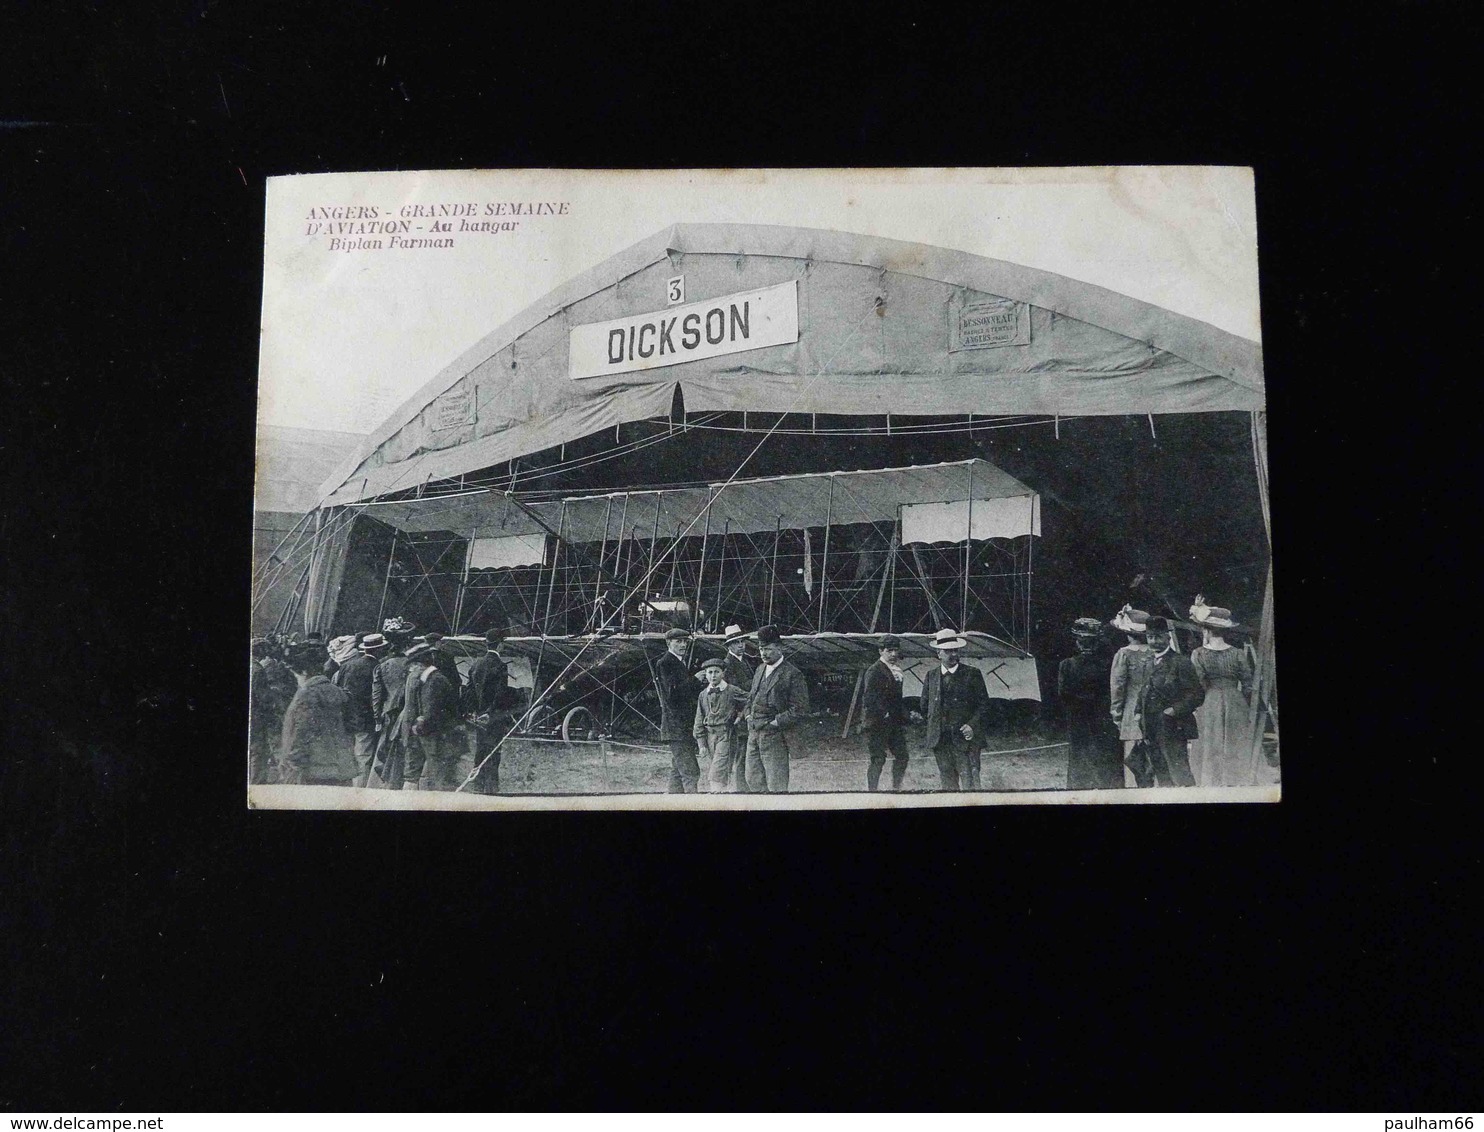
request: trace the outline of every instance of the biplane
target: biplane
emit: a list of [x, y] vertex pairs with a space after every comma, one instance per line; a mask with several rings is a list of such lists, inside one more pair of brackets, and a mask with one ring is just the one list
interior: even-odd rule
[[502, 647], [516, 685], [529, 691], [534, 709], [523, 715], [522, 733], [572, 739], [603, 735], [648, 739], [658, 734], [660, 712], [651, 671], [671, 627], [692, 629], [691, 666], [723, 652], [723, 627], [778, 625], [789, 657], [806, 673], [816, 709], [845, 715], [849, 727], [858, 676], [877, 657], [880, 638], [889, 632], [903, 639], [904, 695], [915, 696], [934, 657], [929, 644], [934, 629], [952, 625], [970, 640], [964, 658], [983, 673], [992, 697], [1040, 699], [1029, 648], [1034, 539], [1041, 529], [1038, 493], [982, 458], [911, 467], [811, 473], [547, 499], [490, 491], [368, 505], [367, 513], [403, 532], [447, 532], [466, 541], [463, 568], [445, 647], [467, 657], [480, 653], [487, 623], [509, 624], [510, 634]]

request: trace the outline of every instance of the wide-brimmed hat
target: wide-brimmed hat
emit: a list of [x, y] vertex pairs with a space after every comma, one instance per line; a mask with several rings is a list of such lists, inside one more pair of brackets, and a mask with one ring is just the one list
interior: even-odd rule
[[383, 633], [390, 634], [410, 634], [416, 629], [415, 624], [399, 616], [395, 616], [384, 621], [383, 628]]
[[760, 628], [757, 632], [757, 639], [760, 646], [765, 645], [776, 645], [781, 644], [782, 639], [778, 629], [772, 625], [768, 625]]
[[729, 624], [724, 631], [724, 639], [726, 644], [730, 644], [739, 639], [744, 639], [747, 635], [738, 624]]
[[1074, 622], [1071, 629], [1072, 633], [1076, 636], [1087, 638], [1098, 638], [1102, 636], [1103, 626], [1099, 619], [1091, 617], [1079, 617]]
[[1147, 632], [1150, 614], [1146, 611], [1135, 609], [1130, 604], [1126, 604], [1109, 623], [1113, 627], [1127, 634], [1143, 634]]
[[968, 640], [953, 629], [944, 628], [937, 631], [931, 644], [934, 649], [957, 649], [967, 647]]
[[367, 633], [362, 639], [360, 645], [361, 652], [371, 652], [385, 647], [387, 643], [383, 634], [379, 633]]
[[665, 634], [665, 641], [686, 640], [690, 640], [692, 635], [689, 630], [682, 628], [676, 627], [668, 630]]
[[1206, 605], [1204, 597], [1197, 595], [1189, 613], [1192, 622], [1196, 627], [1228, 631], [1242, 631], [1244, 627], [1232, 619], [1231, 609]]
[[718, 669], [724, 672], [726, 667], [725, 661], [720, 658], [713, 657], [708, 659], [700, 665], [698, 671], [703, 672], [713, 668]]
[[354, 656], [358, 652], [355, 636], [351, 634], [335, 638], [328, 644], [330, 658], [339, 664], [343, 664]]

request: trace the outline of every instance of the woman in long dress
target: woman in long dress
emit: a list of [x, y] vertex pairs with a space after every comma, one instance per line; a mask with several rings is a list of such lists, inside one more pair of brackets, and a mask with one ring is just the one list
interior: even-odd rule
[[1258, 782], [1252, 747], [1251, 697], [1254, 669], [1247, 649], [1232, 646], [1225, 637], [1242, 630], [1232, 619], [1231, 610], [1208, 606], [1199, 595], [1190, 612], [1191, 621], [1202, 631], [1203, 643], [1190, 656], [1207, 696], [1195, 713], [1199, 735], [1190, 744], [1190, 763], [1198, 787], [1253, 786]]
[[1153, 655], [1146, 642], [1148, 613], [1126, 604], [1109, 624], [1127, 636], [1127, 643], [1114, 654], [1110, 675], [1110, 700], [1111, 718], [1117, 728], [1122, 747], [1124, 783], [1126, 788], [1153, 786], [1153, 776], [1145, 772], [1143, 780], [1128, 765], [1135, 746], [1142, 738], [1137, 708], [1144, 688], [1153, 670]]
[[1103, 645], [1101, 621], [1091, 618], [1078, 618], [1072, 630], [1079, 655], [1061, 661], [1058, 673], [1058, 692], [1068, 727], [1069, 753], [1067, 787], [1074, 790], [1123, 788], [1123, 764], [1117, 729], [1113, 725], [1110, 706], [1109, 658]]

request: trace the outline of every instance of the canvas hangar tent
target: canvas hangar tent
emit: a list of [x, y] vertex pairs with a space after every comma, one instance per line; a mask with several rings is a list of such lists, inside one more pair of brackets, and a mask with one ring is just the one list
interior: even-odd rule
[[[847, 233], [764, 226], [675, 225], [576, 277], [466, 350], [385, 421], [323, 488], [324, 503], [279, 558], [306, 575], [303, 623], [330, 633], [368, 627], [379, 613], [414, 607], [429, 627], [479, 629], [460, 618], [494, 512], [506, 492], [560, 524], [563, 498], [611, 495], [614, 483], [700, 492], [703, 517], [742, 494], [736, 479], [893, 468], [977, 458], [1047, 500], [1052, 514], [1036, 551], [1038, 605], [1048, 590], [1056, 617], [1117, 601], [1112, 582], [1095, 577], [1099, 558], [1123, 575], [1152, 554], [1167, 573], [1189, 558], [1200, 572], [1168, 578], [1172, 586], [1215, 588], [1210, 572], [1235, 564], [1226, 604], [1263, 606], [1265, 678], [1271, 682], [1270, 580], [1267, 575], [1264, 389], [1260, 345], [1184, 316], [1063, 276], [955, 251]], [[509, 569], [558, 569], [557, 537], [508, 527], [495, 537], [523, 537], [540, 566], [510, 564]], [[796, 577], [817, 569], [824, 529], [806, 529], [785, 555]], [[1217, 517], [1207, 515], [1209, 499], [1185, 499], [1196, 476], [1232, 485]], [[660, 518], [647, 543], [719, 538]], [[1055, 648], [1054, 629], [1025, 626], [1026, 646]], [[1079, 538], [1050, 554], [1059, 529], [1075, 527]], [[1111, 554], [1084, 550], [1089, 538], [1110, 539]]]

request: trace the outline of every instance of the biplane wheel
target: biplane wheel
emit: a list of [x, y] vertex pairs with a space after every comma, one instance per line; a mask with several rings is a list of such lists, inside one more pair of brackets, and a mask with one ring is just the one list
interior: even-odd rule
[[568, 710], [561, 723], [561, 735], [564, 742], [571, 743], [597, 738], [599, 731], [596, 718], [588, 707], [577, 705]]

